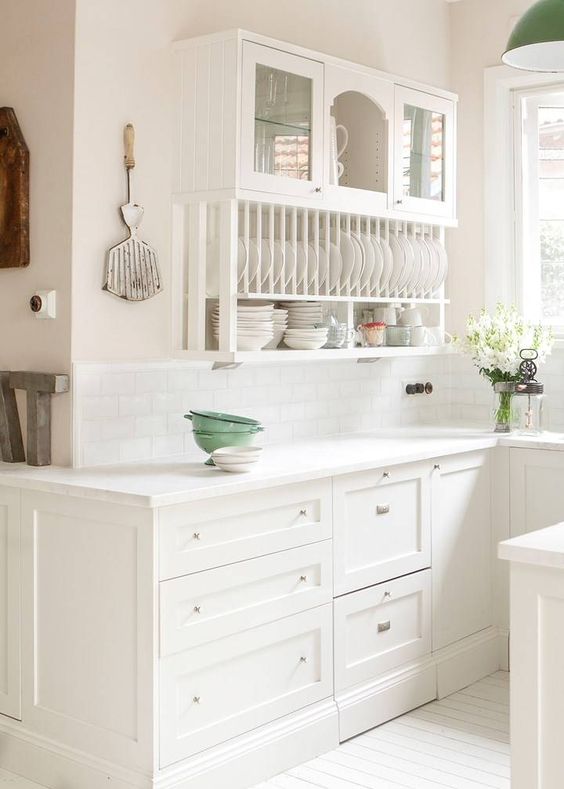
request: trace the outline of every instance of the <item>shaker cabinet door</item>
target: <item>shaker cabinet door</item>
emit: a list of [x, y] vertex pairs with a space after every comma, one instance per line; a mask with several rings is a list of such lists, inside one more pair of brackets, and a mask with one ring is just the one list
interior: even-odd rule
[[437, 650], [486, 628], [492, 624], [492, 566], [493, 556], [490, 487], [490, 458], [487, 451], [447, 457], [437, 463], [433, 476], [432, 497], [433, 633], [433, 649]]
[[244, 40], [243, 47], [241, 126], [241, 186], [247, 189], [305, 197], [321, 198], [322, 194], [323, 160], [323, 89], [324, 67], [321, 62], [291, 54], [266, 46]]
[[394, 206], [396, 210], [436, 217], [455, 219], [456, 136], [456, 105], [454, 101], [420, 91], [409, 89], [396, 85], [395, 131]]
[[20, 604], [20, 495], [19, 490], [10, 488], [0, 488], [0, 665], [0, 713], [21, 720], [20, 623], [21, 619]]
[[564, 520], [564, 486], [561, 482], [564, 478], [564, 454], [558, 451], [510, 448], [510, 489], [511, 533], [512, 537], [554, 525]]

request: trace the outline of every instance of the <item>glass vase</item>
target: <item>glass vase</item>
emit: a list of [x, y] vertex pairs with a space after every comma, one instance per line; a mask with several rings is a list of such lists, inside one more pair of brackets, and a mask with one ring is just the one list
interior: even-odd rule
[[514, 408], [513, 399], [515, 392], [515, 386], [514, 382], [499, 382], [494, 385], [494, 407], [493, 411], [495, 427], [494, 425], [494, 432], [499, 433], [510, 433], [516, 426], [518, 418]]

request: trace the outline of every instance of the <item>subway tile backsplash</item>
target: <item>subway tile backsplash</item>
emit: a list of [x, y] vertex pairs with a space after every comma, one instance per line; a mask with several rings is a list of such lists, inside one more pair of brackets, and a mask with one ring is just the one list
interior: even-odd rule
[[[168, 361], [144, 363], [104, 364], [78, 363], [74, 365], [74, 461], [77, 467], [183, 455], [203, 456], [193, 443], [190, 422], [182, 416], [191, 408], [228, 411], [257, 418], [265, 424], [264, 443], [290, 441], [306, 437], [379, 428], [443, 421], [451, 403], [449, 357], [406, 359], [381, 360], [372, 364], [358, 364], [354, 361], [320, 363], [245, 365], [238, 369], [213, 371], [205, 364]], [[432, 380], [435, 386], [434, 395], [408, 398], [404, 393], [405, 382]]]
[[[205, 364], [168, 361], [144, 363], [104, 364], [79, 363], [74, 365], [74, 461], [77, 466], [94, 465], [172, 457], [176, 455], [204, 456], [195, 446], [191, 434], [191, 423], [182, 416], [191, 408], [232, 412], [260, 419], [266, 427], [263, 443], [286, 442], [308, 437], [381, 428], [451, 422], [489, 427], [492, 419], [492, 394], [490, 385], [480, 377], [468, 359], [449, 356], [381, 360], [372, 364], [358, 364], [353, 361], [319, 363], [246, 365], [238, 369], [213, 371]], [[564, 378], [564, 358], [556, 353], [541, 370], [549, 399], [547, 422], [549, 429], [564, 431]], [[433, 381], [434, 394], [409, 397], [404, 393], [405, 383]]]

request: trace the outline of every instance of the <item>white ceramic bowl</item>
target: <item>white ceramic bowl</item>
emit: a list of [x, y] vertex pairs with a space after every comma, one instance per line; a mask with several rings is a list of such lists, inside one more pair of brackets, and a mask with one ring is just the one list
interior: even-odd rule
[[301, 340], [301, 339], [285, 337], [284, 340], [285, 343], [289, 348], [297, 350], [316, 350], [322, 348], [326, 341], [326, 339], [322, 339], [317, 341], [313, 340]]

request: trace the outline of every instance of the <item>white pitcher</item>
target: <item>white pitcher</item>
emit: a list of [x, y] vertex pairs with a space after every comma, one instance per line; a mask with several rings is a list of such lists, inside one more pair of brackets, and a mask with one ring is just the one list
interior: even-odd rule
[[[337, 186], [344, 171], [344, 166], [339, 160], [348, 145], [349, 137], [348, 131], [345, 126], [336, 123], [336, 118], [332, 115], [330, 117], [330, 183]], [[337, 139], [339, 130], [343, 134], [343, 140], [342, 144], [339, 148]]]

